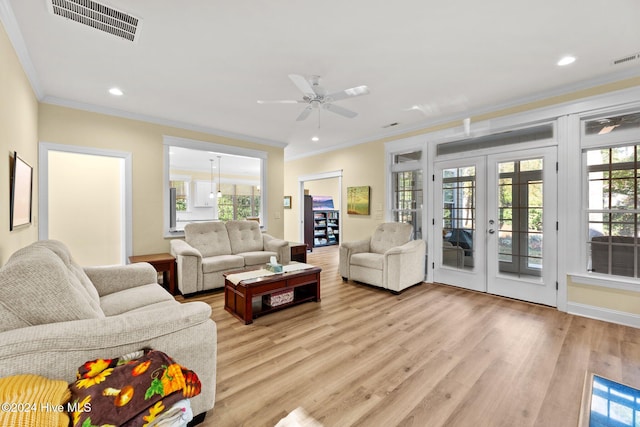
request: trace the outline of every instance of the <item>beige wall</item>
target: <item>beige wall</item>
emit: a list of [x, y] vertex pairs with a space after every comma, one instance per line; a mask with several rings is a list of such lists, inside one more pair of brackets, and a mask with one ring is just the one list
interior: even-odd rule
[[[37, 130], [38, 102], [2, 25], [0, 23], [0, 264], [4, 264], [10, 255], [17, 250], [37, 240], [37, 209], [38, 205], [37, 170]], [[10, 178], [10, 158], [16, 150], [21, 158], [34, 168], [34, 183], [32, 224], [9, 232]]]
[[582, 284], [575, 281], [568, 277], [568, 302], [581, 304], [638, 315], [640, 315], [640, 292], [636, 292], [628, 290], [621, 290]]
[[[347, 187], [356, 186], [371, 186], [371, 203], [372, 209], [378, 204], [384, 206], [385, 189], [384, 160], [384, 144], [379, 141], [359, 145], [315, 156], [286, 162], [284, 191], [286, 195], [293, 195], [292, 209], [285, 211], [285, 240], [300, 241], [299, 228], [299, 192], [298, 177], [343, 170], [342, 193], [342, 204], [340, 208], [342, 213], [342, 220], [341, 241], [350, 241], [368, 237], [376, 226], [383, 219], [377, 218], [373, 209], [371, 215], [366, 216], [346, 214]], [[306, 187], [311, 189], [314, 184], [310, 183]]]
[[267, 202], [269, 221], [268, 232], [277, 237], [284, 236], [284, 228], [282, 216], [283, 160], [284, 152], [282, 148], [268, 146], [154, 124], [46, 104], [41, 104], [39, 118], [39, 140], [45, 142], [116, 150], [132, 153], [133, 207], [133, 254], [145, 254], [169, 251], [169, 240], [163, 237], [163, 135], [236, 146], [268, 152], [267, 170], [268, 174], [267, 190], [268, 198]]

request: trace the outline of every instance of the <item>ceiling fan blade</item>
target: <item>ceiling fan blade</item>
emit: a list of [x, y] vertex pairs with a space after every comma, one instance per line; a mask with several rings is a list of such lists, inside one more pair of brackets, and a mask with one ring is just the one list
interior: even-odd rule
[[287, 75], [301, 92], [302, 91], [307, 96], [313, 97], [317, 94], [306, 78], [300, 75], [292, 74]]
[[342, 107], [326, 103], [328, 104], [323, 104], [323, 108], [327, 110], [342, 116], [349, 118], [353, 118], [357, 116], [357, 113], [355, 112]]
[[297, 118], [296, 121], [302, 121], [306, 119], [311, 113], [313, 109], [314, 108], [310, 105], [303, 110]]
[[358, 86], [334, 93], [330, 94], [325, 97], [329, 102], [342, 100], [347, 98], [360, 96], [364, 95], [369, 94], [369, 88], [365, 85], [361, 85], [363, 86]]
[[257, 103], [260, 104], [289, 104], [306, 103], [306, 101], [298, 100], [258, 100]]

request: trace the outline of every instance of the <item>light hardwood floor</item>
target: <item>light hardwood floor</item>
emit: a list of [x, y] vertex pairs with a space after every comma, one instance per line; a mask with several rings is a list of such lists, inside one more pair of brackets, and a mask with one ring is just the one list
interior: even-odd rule
[[326, 426], [575, 426], [578, 420], [584, 379], [587, 370], [640, 388], [640, 330], [566, 314], [555, 309], [437, 284], [422, 284], [397, 295], [378, 289], [353, 283], [343, 283], [337, 271], [338, 259], [337, 247], [314, 249], [307, 262], [322, 267], [322, 301], [307, 303], [256, 319], [252, 325], [245, 326], [223, 310], [223, 292], [190, 299], [205, 301], [211, 305], [218, 330], [217, 396], [214, 409], [209, 412], [203, 426], [273, 426], [290, 411], [300, 406]]

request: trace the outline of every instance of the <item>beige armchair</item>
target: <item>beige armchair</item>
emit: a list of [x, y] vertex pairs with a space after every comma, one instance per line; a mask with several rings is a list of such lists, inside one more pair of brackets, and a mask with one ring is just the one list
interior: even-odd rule
[[342, 243], [340, 247], [340, 273], [344, 281], [352, 280], [388, 289], [397, 293], [410, 286], [421, 283], [424, 279], [425, 273], [425, 267], [426, 243], [422, 240], [411, 240], [412, 232], [412, 225], [404, 223], [383, 223], [378, 226], [370, 239]]

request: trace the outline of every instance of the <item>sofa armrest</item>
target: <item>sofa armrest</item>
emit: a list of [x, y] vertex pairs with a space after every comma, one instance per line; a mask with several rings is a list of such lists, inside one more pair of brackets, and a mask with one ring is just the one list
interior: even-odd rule
[[176, 277], [178, 288], [183, 294], [191, 294], [203, 290], [202, 255], [199, 250], [193, 247], [183, 240], [175, 239], [170, 241], [171, 254], [176, 258]]
[[0, 377], [27, 372], [54, 379], [61, 379], [70, 383], [76, 380], [76, 369], [88, 360], [115, 358], [145, 348], [152, 348], [165, 352], [178, 363], [196, 372], [203, 384], [202, 394], [193, 399], [194, 413], [199, 413], [212, 408], [215, 397], [216, 352], [217, 331], [215, 323], [210, 319], [211, 309], [206, 303], [198, 302], [181, 304], [176, 302], [174, 307], [168, 310], [166, 305], [104, 318], [72, 321], [26, 327], [0, 333]]
[[153, 283], [157, 283], [157, 272], [149, 263], [136, 263], [134, 264], [115, 266], [108, 266], [86, 267], [83, 268], [85, 272], [95, 287], [99, 295], [102, 296], [128, 289]]
[[384, 255], [384, 272], [383, 283], [385, 288], [398, 292], [408, 287], [423, 281], [425, 276], [426, 248], [426, 242], [423, 240], [413, 240], [403, 245], [389, 249]]
[[350, 279], [350, 259], [353, 254], [357, 253], [370, 252], [370, 239], [361, 240], [346, 242], [341, 243], [339, 250], [339, 271], [341, 276], [345, 279]]
[[199, 250], [190, 245], [184, 240], [175, 239], [170, 241], [171, 253], [174, 257], [183, 256], [193, 256], [197, 257], [201, 259], [202, 255]]
[[268, 234], [263, 234], [263, 246], [265, 250], [278, 253], [277, 258], [279, 263], [283, 265], [288, 265], [291, 261], [291, 253], [288, 241], [276, 238]]

